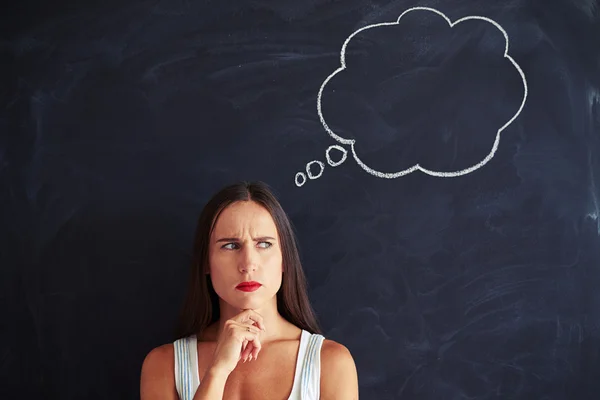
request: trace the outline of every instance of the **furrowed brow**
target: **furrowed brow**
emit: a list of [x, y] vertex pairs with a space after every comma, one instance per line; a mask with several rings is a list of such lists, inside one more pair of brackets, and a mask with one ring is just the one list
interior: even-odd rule
[[[217, 243], [222, 242], [235, 242], [240, 241], [240, 239], [235, 237], [226, 237], [224, 238], [220, 238], [216, 240]], [[260, 236], [262, 237], [257, 237], [252, 240], [257, 241], [261, 241], [270, 240], [274, 241], [276, 239], [275, 238], [268, 236]]]

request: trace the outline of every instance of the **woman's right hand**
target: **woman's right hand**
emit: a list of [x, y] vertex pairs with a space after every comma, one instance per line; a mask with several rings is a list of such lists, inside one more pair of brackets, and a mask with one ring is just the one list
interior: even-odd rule
[[253, 310], [247, 309], [225, 322], [224, 327], [217, 342], [213, 357], [211, 368], [214, 371], [228, 375], [234, 370], [240, 360], [249, 356], [255, 360], [261, 349], [261, 345], [259, 337], [260, 331], [266, 331], [262, 316]]

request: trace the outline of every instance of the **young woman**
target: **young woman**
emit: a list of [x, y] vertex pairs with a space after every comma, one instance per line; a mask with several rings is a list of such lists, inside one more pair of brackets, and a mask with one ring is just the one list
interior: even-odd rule
[[179, 338], [174, 342], [160, 346], [150, 351], [143, 362], [140, 387], [142, 400], [197, 399], [267, 400], [358, 399], [358, 377], [353, 357], [345, 346], [323, 337], [307, 296], [307, 287], [296, 244], [296, 239], [288, 218], [267, 185], [257, 182], [231, 185], [216, 193], [202, 211], [197, 226], [188, 292], [181, 315]]

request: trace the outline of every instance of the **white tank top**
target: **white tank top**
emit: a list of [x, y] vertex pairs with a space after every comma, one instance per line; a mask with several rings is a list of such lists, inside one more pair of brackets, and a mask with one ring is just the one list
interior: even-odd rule
[[[308, 331], [302, 330], [299, 349], [296, 364], [294, 381], [289, 400], [318, 400], [320, 396], [320, 352], [324, 337], [319, 334], [312, 334]], [[174, 341], [175, 375], [176, 387], [180, 400], [192, 400], [200, 383], [198, 367], [197, 339], [195, 335]]]

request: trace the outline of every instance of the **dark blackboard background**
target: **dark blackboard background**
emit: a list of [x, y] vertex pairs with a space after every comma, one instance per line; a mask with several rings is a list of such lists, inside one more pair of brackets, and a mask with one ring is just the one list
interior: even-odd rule
[[[344, 343], [353, 353], [358, 367], [361, 399], [594, 399], [600, 392], [600, 100], [600, 10], [594, 1], [281, 1], [15, 2], [2, 13], [0, 116], [0, 273], [0, 397], [6, 399], [136, 399], [142, 358], [153, 347], [172, 340], [172, 331], [185, 286], [194, 224], [202, 205], [215, 190], [238, 179], [263, 180], [274, 187], [297, 230], [312, 300], [327, 337]], [[433, 6], [453, 20], [469, 15], [484, 15], [500, 23], [510, 36], [510, 52], [528, 77], [529, 95], [523, 113], [504, 131], [496, 156], [480, 170], [458, 178], [435, 178], [419, 172], [389, 181], [364, 172], [351, 157], [335, 169], [325, 164], [324, 175], [297, 188], [293, 178], [313, 158], [325, 162], [324, 150], [336, 142], [323, 130], [316, 111], [316, 95], [323, 80], [338, 67], [341, 45], [354, 30], [369, 24], [392, 21], [412, 6]], [[360, 137], [364, 158], [384, 169], [405, 168], [420, 160], [438, 168], [460, 169], [482, 158], [490, 145], [491, 129], [514, 113], [523, 92], [515, 71], [500, 66], [502, 41], [487, 28], [442, 35], [429, 25], [412, 35], [372, 37], [373, 53], [359, 46], [351, 51], [357, 66], [375, 58], [374, 66], [349, 72], [325, 101], [333, 125], [349, 137]], [[431, 62], [447, 61], [440, 73], [378, 86], [372, 76], [394, 77], [394, 53], [412, 46]], [[489, 57], [472, 57], [480, 49]], [[376, 117], [387, 106], [386, 119]]]

